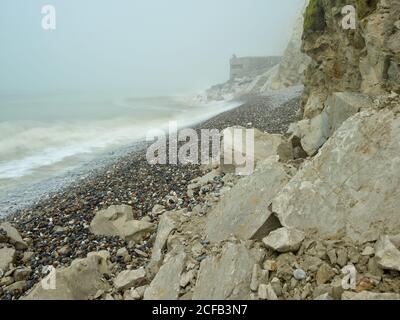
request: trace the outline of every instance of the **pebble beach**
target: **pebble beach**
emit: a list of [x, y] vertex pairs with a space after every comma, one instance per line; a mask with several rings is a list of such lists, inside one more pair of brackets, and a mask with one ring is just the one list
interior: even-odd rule
[[[131, 245], [117, 237], [96, 236], [88, 230], [96, 211], [115, 205], [127, 204], [133, 208], [135, 218], [157, 223], [157, 215], [152, 213], [153, 207], [161, 205], [167, 210], [185, 208], [190, 211], [200, 204], [204, 203], [203, 195], [199, 193], [188, 195], [187, 188], [191, 181], [205, 173], [206, 169], [199, 165], [150, 165], [145, 159], [145, 147], [140, 149], [120, 154], [105, 165], [93, 170], [83, 177], [52, 193], [48, 193], [33, 205], [22, 208], [3, 219], [12, 223], [20, 231], [22, 238], [29, 244], [29, 251], [17, 253], [16, 266], [30, 267], [32, 271], [25, 287], [12, 293], [0, 291], [0, 299], [15, 299], [22, 295], [43, 277], [43, 267], [51, 265], [55, 267], [68, 266], [74, 259], [86, 257], [87, 253], [95, 251], [106, 250], [110, 252], [112, 262], [117, 263], [119, 269], [124, 270], [128, 265], [133, 268], [138, 268], [147, 264], [150, 256], [155, 234], [140, 244]], [[222, 130], [230, 126], [239, 125], [245, 127], [253, 127], [266, 132], [283, 134], [287, 131], [289, 124], [300, 119], [298, 113], [301, 90], [297, 89], [279, 94], [248, 97], [246, 103], [234, 109], [218, 115], [196, 126], [195, 129], [215, 129]], [[217, 178], [212, 185], [215, 190], [221, 189], [224, 185], [223, 179]], [[125, 247], [129, 252], [129, 261], [116, 253]]]

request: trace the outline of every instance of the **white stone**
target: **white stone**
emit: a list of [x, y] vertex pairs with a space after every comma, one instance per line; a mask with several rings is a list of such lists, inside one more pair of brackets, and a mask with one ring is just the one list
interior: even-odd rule
[[140, 241], [154, 230], [155, 226], [151, 223], [143, 221], [135, 220], [133, 218], [133, 212], [131, 206], [122, 205], [120, 206], [110, 206], [108, 209], [97, 212], [90, 225], [90, 231], [96, 235], [118, 236], [122, 239], [129, 241]]
[[400, 180], [400, 116], [391, 110], [384, 109], [380, 111], [363, 111], [346, 120], [323, 147], [315, 158], [304, 166], [278, 194], [272, 202], [272, 211], [276, 213], [282, 225], [303, 230], [317, 231], [320, 236], [329, 237], [346, 235], [357, 242], [375, 241], [383, 233], [397, 233], [400, 228], [400, 218], [398, 211], [400, 204], [399, 190]]
[[[272, 156], [279, 156], [280, 161], [285, 161], [293, 159], [293, 150], [291, 142], [282, 135], [278, 134], [274, 134], [264, 133], [257, 129], [254, 129], [254, 149], [252, 154], [247, 154], [246, 133], [246, 128], [237, 126], [227, 128], [222, 132], [221, 151], [221, 157], [220, 162], [222, 171], [227, 173], [232, 172], [238, 173], [245, 172], [244, 165], [236, 160], [243, 158], [243, 154], [246, 160], [252, 159], [254, 165]], [[232, 140], [238, 131], [238, 135], [241, 139]], [[232, 141], [226, 140], [226, 137], [231, 137]], [[233, 152], [225, 152], [225, 150], [233, 150]]]
[[278, 300], [278, 298], [274, 290], [270, 284], [266, 285], [267, 284], [260, 284], [258, 291], [258, 295], [261, 300], [269, 300], [273, 301], [274, 300]]
[[378, 266], [383, 269], [400, 271], [400, 252], [391, 241], [389, 236], [386, 235], [381, 237], [377, 242], [375, 248], [375, 255]]
[[277, 193], [289, 180], [290, 176], [286, 173], [284, 164], [277, 162], [273, 157], [260, 163], [253, 175], [242, 178], [238, 182], [231, 190], [222, 197], [220, 201], [210, 212], [207, 216], [206, 229], [206, 235], [209, 240], [213, 242], [217, 242], [226, 239], [232, 234], [242, 239], [261, 239], [267, 235], [270, 231], [275, 229], [280, 226], [275, 217], [268, 211], [268, 207], [272, 199]]
[[235, 300], [248, 299], [250, 294], [250, 285], [253, 268], [256, 261], [254, 257], [249, 250], [242, 244], [225, 243], [221, 253], [209, 256], [201, 262], [200, 268], [197, 279], [196, 286], [194, 287], [193, 300]]
[[138, 268], [140, 269], [132, 270], [127, 270], [120, 272], [114, 280], [114, 285], [117, 290], [124, 290], [141, 285], [145, 280], [146, 278], [146, 273], [144, 268]]
[[14, 262], [16, 254], [16, 252], [14, 248], [10, 248], [4, 247], [5, 248], [0, 248], [0, 271], [4, 273], [9, 270], [9, 265]]
[[155, 277], [146, 290], [144, 294], [144, 300], [177, 300], [179, 296], [181, 275], [184, 269], [186, 259], [186, 255], [182, 248], [177, 248], [178, 253], [172, 252], [167, 256], [163, 264]]
[[361, 254], [361, 255], [366, 256], [371, 256], [375, 254], [375, 249], [372, 247], [369, 246], [365, 247], [362, 253]]
[[172, 212], [166, 212], [161, 218], [158, 226], [156, 238], [155, 242], [153, 246], [151, 259], [149, 265], [149, 267], [153, 273], [156, 273], [161, 265], [163, 260], [163, 252], [167, 245], [168, 238], [173, 231], [177, 228], [178, 224], [176, 216], [176, 213]]
[[[44, 282], [40, 282], [22, 299], [31, 300], [86, 300], [93, 296], [100, 290], [106, 291], [111, 287], [103, 277], [104, 274], [111, 275], [112, 264], [109, 261], [109, 254], [106, 250], [100, 252], [93, 252], [88, 254], [87, 258], [74, 260], [69, 267], [56, 269], [54, 279], [51, 272], [45, 279]], [[49, 286], [55, 285], [54, 289], [49, 290]]]
[[268, 236], [263, 239], [263, 243], [269, 248], [278, 252], [284, 253], [285, 252], [294, 252], [299, 249], [301, 244], [305, 237], [304, 232], [291, 228], [283, 227], [271, 232]]

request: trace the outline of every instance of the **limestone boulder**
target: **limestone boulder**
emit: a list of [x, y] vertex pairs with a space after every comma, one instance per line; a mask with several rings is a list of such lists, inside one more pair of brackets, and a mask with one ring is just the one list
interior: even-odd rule
[[305, 233], [296, 229], [288, 228], [283, 227], [273, 231], [266, 237], [263, 239], [263, 243], [267, 246], [266, 247], [281, 253], [290, 252], [294, 252], [298, 251], [302, 243], [305, 238]]
[[146, 278], [146, 272], [144, 268], [138, 268], [140, 269], [132, 270], [127, 270], [120, 272], [114, 280], [114, 285], [117, 290], [123, 290], [130, 289], [130, 288], [142, 285], [145, 282]]
[[381, 234], [396, 234], [400, 227], [400, 217], [398, 210], [400, 203], [399, 187], [400, 183], [400, 115], [394, 110], [383, 109], [379, 111], [371, 110], [361, 112], [346, 120], [322, 148], [316, 157], [302, 168], [280, 192], [272, 201], [272, 210], [278, 217], [283, 226], [295, 228], [302, 230], [313, 230], [325, 237], [341, 236], [345, 235], [358, 242], [376, 241]]
[[157, 232], [156, 239], [153, 246], [152, 253], [148, 268], [150, 272], [155, 274], [159, 269], [162, 263], [163, 259], [163, 253], [167, 245], [168, 238], [173, 231], [177, 228], [179, 224], [178, 219], [175, 212], [166, 212], [161, 216], [158, 227]]
[[[234, 172], [237, 174], [247, 175], [254, 168], [244, 168], [249, 162], [256, 164], [272, 156], [279, 156], [279, 159], [284, 162], [293, 158], [293, 150], [291, 142], [282, 135], [278, 134], [274, 134], [264, 133], [257, 129], [250, 129], [254, 131], [254, 139], [249, 138], [253, 145], [250, 149], [250, 146], [247, 142], [248, 132], [245, 128], [238, 126], [226, 128], [222, 133], [221, 150], [220, 162], [222, 171], [226, 173]], [[245, 166], [244, 160], [248, 161]]]
[[112, 269], [112, 265], [109, 260], [109, 253], [105, 251], [89, 253], [86, 258], [74, 260], [69, 267], [56, 269], [34, 287], [23, 299], [28, 300], [86, 300], [97, 293], [100, 290], [107, 291], [110, 287], [103, 274], [111, 275]]
[[355, 114], [362, 110], [367, 109], [373, 107], [373, 102], [372, 98], [365, 94], [354, 92], [335, 92], [326, 99], [324, 113], [326, 113], [329, 125], [329, 137], [342, 125], [342, 123]]
[[378, 266], [383, 269], [400, 271], [400, 250], [394, 245], [389, 236], [385, 235], [380, 237], [376, 244], [375, 249], [375, 255], [377, 262]]
[[16, 249], [25, 249], [28, 247], [26, 243], [22, 238], [20, 234], [17, 229], [12, 226], [9, 222], [5, 222], [1, 224], [0, 225], [0, 243], [9, 243], [15, 246]]
[[0, 275], [4, 273], [9, 270], [9, 265], [14, 262], [16, 254], [16, 252], [14, 248], [3, 247], [5, 248], [0, 248]]
[[238, 182], [230, 191], [224, 194], [220, 201], [211, 211], [207, 216], [206, 227], [206, 235], [209, 240], [213, 242], [221, 241], [233, 234], [241, 239], [262, 239], [271, 231], [281, 226], [268, 209], [273, 198], [285, 184], [289, 181], [290, 177], [286, 170], [286, 166], [278, 162], [274, 158], [270, 158], [259, 164], [253, 175], [242, 178]]
[[179, 296], [180, 288], [180, 282], [182, 273], [183, 273], [186, 261], [186, 254], [182, 247], [169, 253], [166, 257], [163, 264], [157, 274], [153, 280], [147, 288], [144, 294], [144, 300], [177, 300]]
[[121, 205], [119, 206], [111, 206], [107, 209], [103, 210], [97, 212], [90, 225], [90, 231], [96, 235], [113, 236], [117, 236], [127, 241], [140, 241], [154, 231], [155, 227], [152, 223], [133, 219], [133, 209], [129, 206]]
[[322, 113], [311, 119], [305, 119], [291, 125], [289, 129], [288, 133], [293, 135], [301, 140], [301, 145], [303, 149], [309, 156], [313, 156], [320, 149], [330, 136], [329, 131], [329, 124], [328, 119], [326, 113]]
[[193, 300], [242, 300], [249, 299], [250, 293], [250, 285], [254, 264], [258, 262], [249, 249], [242, 244], [226, 243], [223, 247], [221, 253], [211, 255], [201, 262], [200, 268], [193, 295]]

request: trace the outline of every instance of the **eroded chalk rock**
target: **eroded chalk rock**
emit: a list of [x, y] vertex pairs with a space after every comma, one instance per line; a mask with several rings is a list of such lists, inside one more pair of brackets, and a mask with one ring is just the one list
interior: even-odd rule
[[186, 260], [186, 254], [182, 247], [170, 252], [166, 257], [163, 264], [155, 277], [146, 290], [144, 294], [144, 300], [177, 300], [179, 296], [181, 276], [183, 272]]
[[261, 239], [267, 235], [270, 231], [280, 227], [279, 221], [274, 217], [268, 209], [272, 199], [277, 193], [289, 180], [290, 176], [286, 173], [284, 165], [278, 162], [274, 158], [270, 158], [259, 164], [253, 175], [242, 178], [232, 189], [223, 196], [221, 200], [211, 211], [207, 216], [206, 233], [207, 238], [211, 241], [217, 242], [226, 239], [232, 234], [242, 239]]
[[214, 300], [237, 299], [248, 299], [250, 292], [250, 286], [253, 268], [255, 263], [257, 262], [255, 257], [251, 253], [243, 244], [226, 243], [223, 247], [220, 255], [211, 255], [201, 262], [199, 273], [193, 295], [193, 300]]
[[254, 148], [248, 149], [246, 128], [237, 126], [227, 128], [222, 132], [221, 151], [221, 157], [220, 161], [222, 171], [226, 173], [234, 172], [240, 175], [242, 171], [247, 173], [245, 166], [242, 162], [246, 161], [255, 163], [254, 165], [272, 156], [279, 156], [279, 159], [284, 162], [293, 159], [293, 150], [291, 142], [281, 134], [274, 134], [264, 133], [257, 129], [254, 129], [254, 139], [250, 139], [254, 144]]
[[263, 239], [263, 243], [269, 248], [278, 252], [284, 253], [287, 252], [294, 252], [298, 250], [305, 237], [305, 233], [296, 229], [288, 228], [283, 227], [273, 231], [266, 237]]
[[109, 260], [109, 253], [105, 251], [89, 253], [86, 258], [74, 260], [69, 267], [57, 269], [49, 274], [43, 281], [38, 283], [34, 287], [23, 299], [30, 300], [86, 300], [95, 294], [100, 290], [106, 291], [110, 286], [103, 276], [104, 274], [111, 275], [112, 265]]
[[2, 274], [9, 270], [9, 265], [14, 262], [16, 254], [16, 252], [14, 248], [3, 247], [5, 248], [0, 248], [0, 274]]
[[108, 209], [97, 212], [90, 225], [91, 232], [97, 235], [114, 236], [118, 236], [122, 239], [129, 241], [140, 241], [152, 232], [155, 228], [154, 224], [144, 221], [134, 220], [131, 206], [121, 205], [119, 206], [110, 206]]
[[141, 285], [146, 279], [146, 272], [144, 268], [138, 268], [140, 269], [132, 270], [127, 270], [120, 272], [114, 280], [114, 285], [117, 290], [124, 290]]
[[391, 241], [389, 236], [386, 235], [381, 237], [377, 242], [375, 248], [375, 255], [378, 266], [383, 269], [400, 271], [400, 251]]
[[363, 111], [348, 119], [335, 133], [323, 147], [315, 158], [304, 166], [278, 194], [272, 202], [272, 211], [276, 213], [283, 226], [306, 230], [316, 231], [323, 236], [341, 236], [346, 235], [357, 242], [375, 241], [382, 234], [391, 233], [396, 234], [400, 227], [400, 217], [397, 210], [400, 205], [399, 189], [400, 179], [400, 115], [392, 110], [385, 109], [380, 111]]
[[15, 246], [16, 249], [25, 249], [28, 247], [26, 243], [22, 238], [20, 234], [17, 229], [12, 226], [9, 222], [5, 222], [1, 224], [0, 225], [0, 231], [4, 231], [2, 232], [6, 234], [4, 235], [3, 236], [1, 232], [0, 235], [0, 243], [9, 243]]

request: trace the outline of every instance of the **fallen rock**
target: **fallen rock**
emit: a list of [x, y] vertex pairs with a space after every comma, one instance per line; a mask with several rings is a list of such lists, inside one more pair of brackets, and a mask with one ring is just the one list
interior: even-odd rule
[[196, 284], [194, 288], [193, 300], [235, 300], [248, 299], [250, 294], [250, 285], [253, 268], [257, 262], [249, 250], [242, 244], [226, 243], [223, 247], [220, 255], [216, 254], [208, 257], [201, 262]]
[[331, 267], [328, 264], [324, 263], [319, 267], [319, 268], [316, 275], [316, 281], [318, 285], [321, 285], [326, 283], [332, 279], [335, 275], [335, 273]]
[[154, 274], [157, 273], [162, 263], [163, 259], [163, 252], [167, 245], [167, 241], [169, 236], [177, 227], [178, 223], [175, 217], [175, 212], [166, 212], [161, 218], [159, 222], [157, 232], [156, 239], [153, 246], [151, 258], [148, 269]]
[[161, 267], [157, 274], [146, 290], [144, 294], [144, 300], [176, 300], [179, 298], [180, 286], [181, 275], [184, 269], [186, 259], [186, 255], [182, 248], [178, 248], [175, 253], [175, 251], [170, 252], [166, 257], [164, 263]]
[[363, 256], [371, 256], [375, 254], [375, 249], [372, 247], [369, 246], [365, 247], [361, 254]]
[[31, 268], [27, 267], [20, 267], [16, 269], [13, 274], [14, 278], [14, 279], [16, 282], [26, 280], [28, 279], [32, 271]]
[[375, 253], [376, 261], [379, 267], [386, 270], [393, 270], [400, 271], [400, 252], [391, 241], [389, 236], [386, 235], [381, 237], [377, 242], [375, 248]]
[[373, 100], [367, 95], [361, 93], [353, 92], [335, 92], [327, 98], [325, 102], [325, 106], [324, 113], [326, 113], [329, 125], [330, 136], [350, 117], [364, 109], [371, 108], [373, 105]]
[[213, 242], [218, 242], [228, 238], [232, 234], [241, 239], [261, 239], [280, 226], [279, 222], [276, 218], [268, 209], [269, 204], [274, 196], [288, 181], [290, 177], [286, 172], [283, 164], [277, 162], [275, 158], [270, 158], [259, 164], [259, 165], [251, 176], [244, 177], [228, 192], [222, 197], [220, 201], [210, 212], [207, 217], [206, 228], [206, 235], [209, 240]]
[[305, 119], [291, 125], [288, 132], [294, 136], [300, 139], [302, 148], [309, 156], [313, 156], [323, 145], [328, 139], [330, 135], [329, 130], [329, 125], [326, 113], [322, 113], [311, 119]]
[[0, 271], [2, 271], [4, 273], [9, 270], [9, 265], [14, 262], [16, 256], [16, 252], [14, 248], [11, 248], [5, 247], [0, 249]]
[[184, 288], [189, 284], [195, 279], [195, 271], [193, 270], [189, 270], [189, 271], [183, 274], [180, 280], [180, 285], [183, 289]]
[[1, 224], [0, 225], [0, 231], [3, 230], [5, 233], [5, 235], [1, 235], [1, 232], [0, 235], [0, 243], [7, 243], [7, 242], [15, 246], [16, 249], [21, 249], [19, 250], [25, 249], [28, 247], [26, 243], [22, 238], [17, 229], [15, 229], [9, 222], [5, 222]]
[[146, 273], [144, 268], [138, 268], [140, 269], [132, 270], [127, 270], [120, 272], [114, 280], [114, 285], [117, 290], [124, 290], [132, 288], [143, 284], [143, 283], [146, 279]]
[[[228, 173], [234, 172], [237, 174], [248, 174], [243, 163], [237, 160], [243, 158], [254, 162], [254, 165], [272, 156], [278, 156], [280, 160], [284, 162], [293, 159], [293, 148], [291, 142], [282, 135], [278, 134], [274, 134], [264, 133], [257, 129], [254, 129], [254, 150], [247, 150], [246, 135], [246, 128], [238, 126], [226, 128], [222, 133], [220, 167], [223, 172]], [[252, 152], [247, 155], [247, 151]], [[240, 137], [238, 140], [236, 136]], [[235, 139], [233, 139], [235, 134]]]
[[392, 110], [384, 109], [380, 111], [363, 111], [346, 120], [323, 147], [315, 158], [304, 166], [279, 193], [272, 202], [272, 211], [276, 213], [283, 226], [299, 229], [304, 231], [309, 230], [315, 231], [322, 237], [338, 237], [347, 236], [356, 242], [365, 242], [374, 241], [383, 233], [397, 233], [400, 228], [400, 217], [397, 212], [400, 202], [398, 187], [400, 180], [400, 129], [400, 116]]
[[154, 224], [148, 222], [136, 220], [133, 219], [133, 209], [129, 206], [121, 205], [119, 206], [110, 206], [108, 209], [97, 212], [90, 225], [90, 231], [96, 235], [113, 236], [117, 236], [127, 241], [140, 241], [151, 233], [155, 228]]
[[260, 284], [258, 291], [258, 295], [259, 299], [264, 300], [278, 300], [278, 298], [274, 290], [270, 284], [266, 285], [264, 284]]
[[95, 295], [100, 290], [106, 291], [110, 289], [110, 285], [103, 277], [104, 274], [111, 275], [112, 264], [109, 261], [109, 253], [106, 251], [88, 253], [87, 258], [74, 260], [69, 267], [56, 269], [52, 272], [32, 289], [23, 299], [26, 300], [87, 300], [91, 296]]
[[330, 293], [326, 293], [324, 294], [323, 294], [315, 298], [314, 300], [335, 300], [328, 294]]
[[263, 243], [269, 248], [278, 252], [284, 253], [287, 252], [294, 252], [299, 249], [301, 244], [305, 237], [305, 233], [296, 229], [288, 228], [283, 227], [271, 232], [268, 236], [263, 239]]
[[130, 290], [125, 291], [123, 296], [123, 300], [140, 300], [141, 298], [141, 297], [137, 291], [133, 288]]

